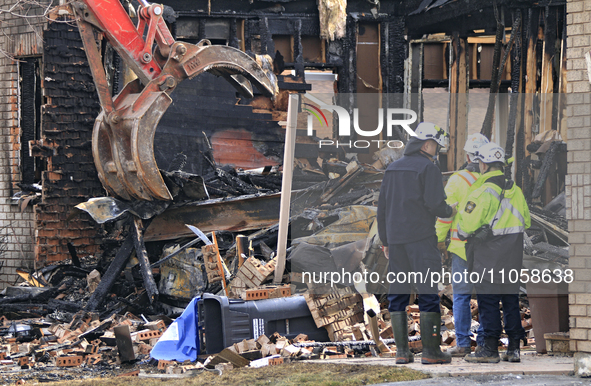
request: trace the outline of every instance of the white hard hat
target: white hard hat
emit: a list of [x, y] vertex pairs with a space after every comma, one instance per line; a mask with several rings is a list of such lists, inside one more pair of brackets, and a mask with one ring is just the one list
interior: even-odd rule
[[467, 152], [471, 163], [478, 161], [474, 155], [479, 148], [484, 145], [490, 142], [487, 137], [479, 133], [471, 134], [468, 137], [463, 150]]
[[497, 144], [493, 142], [488, 142], [490, 143], [484, 145], [477, 150], [475, 154], [475, 158], [485, 163], [489, 163], [500, 162], [505, 163], [505, 152], [503, 148]]
[[420, 123], [415, 131], [417, 139], [423, 140], [427, 140], [431, 139], [436, 141], [439, 145], [443, 147], [447, 147], [449, 140], [449, 136], [443, 129], [433, 123], [427, 122]]

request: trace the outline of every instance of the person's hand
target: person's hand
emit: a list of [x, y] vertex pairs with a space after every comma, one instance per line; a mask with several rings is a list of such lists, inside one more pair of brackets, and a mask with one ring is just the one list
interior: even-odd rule
[[455, 217], [455, 216], [457, 213], [457, 208], [458, 202], [455, 203], [449, 206], [452, 208], [452, 216], [450, 217]]
[[439, 242], [437, 245], [439, 251], [443, 254], [447, 252], [447, 248], [445, 242]]
[[389, 260], [389, 248], [386, 246], [382, 246], [382, 250], [387, 260], [388, 258]]

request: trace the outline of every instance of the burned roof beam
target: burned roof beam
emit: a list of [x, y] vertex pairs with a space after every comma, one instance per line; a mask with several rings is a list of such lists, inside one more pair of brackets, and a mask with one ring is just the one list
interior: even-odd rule
[[[458, 30], [461, 26], [460, 34], [466, 34], [471, 32], [476, 29], [484, 29], [492, 34], [496, 29], [496, 22], [493, 9], [493, 0], [483, 0], [483, 1], [453, 2], [428, 11], [413, 15], [407, 16], [406, 22], [409, 34], [414, 37], [429, 33], [441, 33], [439, 32], [451, 33]], [[504, 13], [504, 20], [512, 20], [511, 13], [513, 9], [520, 8], [532, 8], [539, 7], [538, 3], [531, 1], [521, 1], [499, 0], [497, 3], [498, 9]], [[415, 9], [410, 9], [406, 7], [407, 13], [411, 13]]]
[[196, 226], [204, 232], [219, 231], [243, 231], [264, 228], [277, 223], [279, 215], [280, 193], [258, 196], [252, 195], [229, 199], [215, 199], [199, 202], [195, 204], [187, 204], [180, 206], [169, 207], [166, 211], [154, 218], [150, 226], [145, 230], [145, 242], [154, 241], [176, 239], [187, 236], [193, 236], [192, 232], [184, 224], [188, 224]]

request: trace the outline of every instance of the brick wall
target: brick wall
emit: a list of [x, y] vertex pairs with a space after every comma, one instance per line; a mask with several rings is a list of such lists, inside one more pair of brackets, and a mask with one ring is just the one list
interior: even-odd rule
[[[90, 145], [94, 120], [99, 111], [98, 100], [78, 31], [71, 23], [48, 23], [44, 17], [26, 19], [7, 13], [1, 13], [0, 18], [3, 32], [0, 36], [0, 148], [3, 153], [0, 159], [0, 234], [6, 235], [6, 251], [0, 258], [0, 288], [13, 284], [19, 280], [15, 268], [30, 270], [43, 264], [68, 258], [67, 242], [71, 242], [81, 256], [97, 253], [99, 246], [98, 227], [87, 215], [76, 213], [71, 217], [73, 206], [91, 197], [105, 195], [94, 167]], [[21, 139], [23, 135], [19, 113], [19, 96], [18, 63], [15, 58], [40, 58], [41, 86], [43, 91], [41, 115], [41, 145], [46, 148], [54, 148], [52, 154], [38, 154], [46, 157], [47, 170], [40, 175], [43, 188], [41, 201], [33, 207], [29, 206], [23, 211], [16, 205], [12, 204], [10, 198], [21, 189], [16, 184], [25, 181], [23, 174], [24, 165], [32, 160], [23, 160], [27, 152], [27, 141]], [[16, 14], [41, 15], [47, 10], [41, 7], [16, 9]], [[4, 9], [15, 4], [15, 0], [0, 0], [0, 7]]]
[[67, 243], [71, 242], [81, 256], [97, 253], [100, 243], [98, 232], [99, 227], [88, 215], [75, 211], [74, 206], [91, 198], [105, 195], [94, 165], [91, 147], [93, 125], [100, 108], [92, 77], [78, 30], [70, 23], [49, 23], [44, 34], [44, 48], [43, 61], [44, 81], [43, 86], [45, 101], [42, 111], [42, 119], [43, 145], [54, 149], [52, 155], [46, 158], [48, 170], [42, 173], [43, 199], [35, 208], [35, 221], [36, 227], [35, 254], [40, 263], [49, 263], [69, 258]]
[[[17, 268], [28, 269], [33, 267], [34, 256], [32, 244], [33, 230], [33, 214], [30, 206], [22, 212], [16, 205], [12, 205], [10, 199], [14, 192], [19, 191], [15, 184], [21, 181], [21, 133], [19, 125], [18, 104], [18, 71], [17, 62], [11, 58], [18, 57], [28, 57], [40, 55], [42, 48], [42, 27], [44, 23], [44, 18], [24, 18], [8, 13], [1, 13], [0, 18], [2, 33], [0, 37], [0, 149], [1, 154], [0, 159], [0, 231], [6, 238], [5, 252], [0, 256], [0, 288], [13, 284], [19, 279], [15, 271]], [[14, 8], [15, 14], [42, 15], [44, 10], [39, 7], [24, 6], [24, 8]], [[0, 0], [0, 8], [5, 9], [15, 4], [15, 0]]]
[[569, 287], [569, 299], [571, 350], [578, 352], [575, 361], [575, 369], [578, 375], [591, 375], [591, 369], [585, 366], [591, 354], [591, 250], [589, 246], [591, 242], [591, 86], [589, 82], [585, 53], [591, 51], [591, 1], [569, 0], [567, 4], [567, 77], [569, 82], [567, 86], [568, 144], [568, 175], [566, 180], [567, 208], [567, 217], [569, 221], [570, 267], [574, 272], [574, 281]]

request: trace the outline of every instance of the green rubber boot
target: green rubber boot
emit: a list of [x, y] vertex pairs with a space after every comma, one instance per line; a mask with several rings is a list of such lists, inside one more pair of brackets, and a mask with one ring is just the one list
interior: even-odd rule
[[498, 339], [494, 338], [485, 338], [483, 346], [472, 354], [468, 355], [464, 358], [467, 362], [476, 363], [498, 363], [501, 359], [499, 355], [498, 348]]
[[423, 347], [422, 360], [421, 359], [422, 364], [444, 364], [451, 363], [451, 355], [441, 351], [440, 346], [441, 339], [440, 335], [441, 317], [440, 313], [434, 312], [421, 312], [420, 316], [421, 338]]
[[396, 346], [396, 364], [406, 364], [414, 362], [414, 354], [410, 351], [408, 341], [408, 332], [407, 313], [403, 310], [398, 312], [390, 312], [392, 328]]

